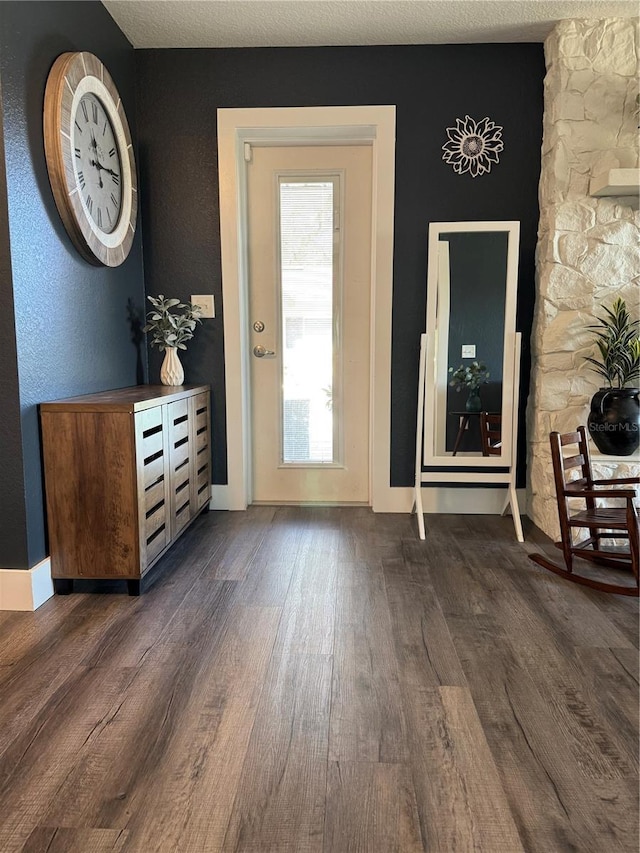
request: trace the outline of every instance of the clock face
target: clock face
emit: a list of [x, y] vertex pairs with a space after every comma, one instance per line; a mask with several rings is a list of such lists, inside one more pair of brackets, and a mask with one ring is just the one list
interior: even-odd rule
[[113, 232], [117, 225], [121, 211], [122, 195], [122, 171], [119, 149], [111, 122], [101, 101], [94, 94], [85, 94], [78, 103], [74, 118], [73, 129], [74, 169], [77, 187], [89, 217], [101, 231], [108, 234]]
[[119, 266], [127, 258], [134, 240], [137, 212], [137, 190], [135, 164], [132, 141], [122, 101], [112, 78], [102, 62], [93, 54], [85, 51], [61, 54], [53, 64], [46, 84], [43, 115], [44, 147], [51, 186], [58, 211], [71, 241], [83, 258], [93, 265]]

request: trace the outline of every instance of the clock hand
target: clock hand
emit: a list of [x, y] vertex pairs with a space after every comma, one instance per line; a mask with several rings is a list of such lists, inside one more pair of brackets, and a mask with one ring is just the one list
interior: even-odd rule
[[102, 170], [113, 176], [118, 176], [118, 173], [112, 169], [104, 166], [97, 160], [91, 160], [90, 163], [91, 165], [95, 165], [99, 171]]
[[118, 173], [113, 170], [113, 169], [102, 166], [98, 161], [98, 168], [104, 171], [113, 176], [118, 176]]
[[90, 160], [90, 165], [95, 166], [98, 170], [99, 183], [99, 187], [102, 189], [104, 186], [100, 172], [101, 168], [103, 171], [105, 167], [104, 167], [96, 160]]

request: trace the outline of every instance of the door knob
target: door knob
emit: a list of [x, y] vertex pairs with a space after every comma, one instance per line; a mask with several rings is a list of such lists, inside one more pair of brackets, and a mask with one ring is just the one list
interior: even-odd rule
[[262, 358], [266, 356], [275, 356], [275, 351], [270, 350], [261, 345], [254, 346], [253, 352], [254, 356], [258, 358]]

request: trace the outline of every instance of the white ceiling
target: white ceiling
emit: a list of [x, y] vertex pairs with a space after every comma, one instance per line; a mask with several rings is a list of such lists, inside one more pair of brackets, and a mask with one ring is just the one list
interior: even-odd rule
[[102, 0], [105, 6], [135, 48], [209, 48], [232, 47], [513, 42], [542, 42], [557, 20], [569, 18], [637, 17], [640, 8], [637, 0], [198, 0]]

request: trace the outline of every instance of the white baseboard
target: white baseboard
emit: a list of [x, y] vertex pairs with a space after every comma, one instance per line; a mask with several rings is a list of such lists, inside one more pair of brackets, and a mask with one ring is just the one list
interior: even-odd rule
[[[506, 498], [506, 488], [477, 488], [423, 487], [422, 492], [423, 507], [425, 514], [500, 514]], [[387, 489], [382, 501], [378, 502], [373, 508], [375, 512], [400, 513], [410, 513], [414, 500], [414, 490], [410, 486]], [[517, 494], [520, 512], [525, 515], [527, 506], [525, 489], [518, 489]]]
[[[424, 513], [481, 514], [500, 514], [504, 505], [506, 494], [506, 488], [476, 488], [424, 487], [422, 491]], [[388, 488], [384, 493], [383, 498], [373, 506], [374, 512], [399, 513], [408, 513], [412, 510], [414, 493], [411, 487]], [[210, 510], [228, 510], [230, 498], [229, 485], [211, 485]], [[522, 514], [526, 513], [527, 502], [525, 489], [518, 489], [517, 493], [520, 510]]]
[[0, 569], [0, 610], [15, 611], [34, 611], [50, 598], [54, 593], [51, 575], [51, 565], [49, 557], [45, 559], [31, 569], [20, 570], [14, 569]]
[[209, 510], [228, 510], [230, 498], [228, 485], [223, 485], [211, 484], [211, 496]]

